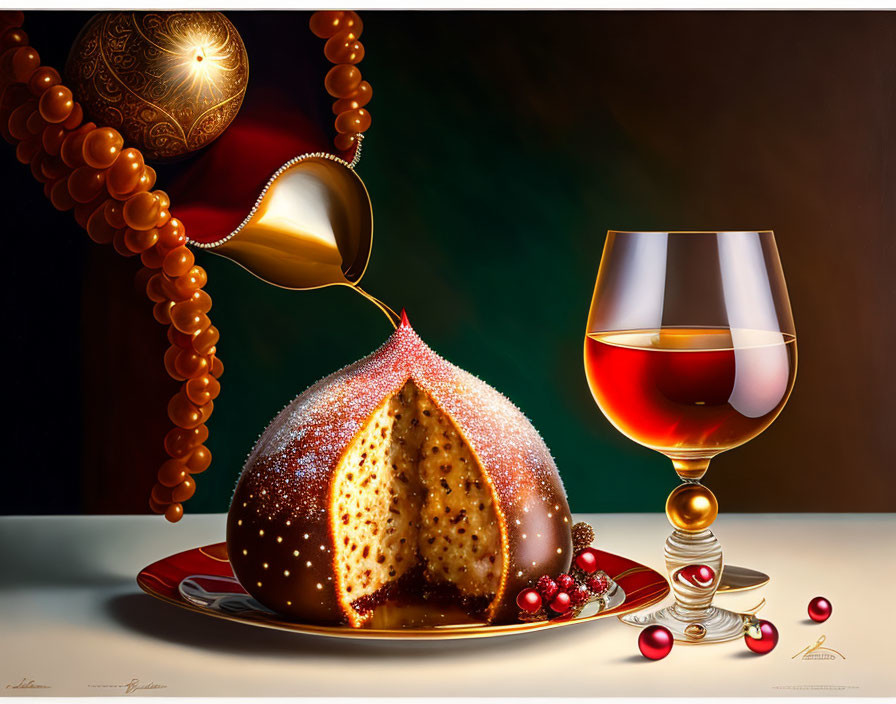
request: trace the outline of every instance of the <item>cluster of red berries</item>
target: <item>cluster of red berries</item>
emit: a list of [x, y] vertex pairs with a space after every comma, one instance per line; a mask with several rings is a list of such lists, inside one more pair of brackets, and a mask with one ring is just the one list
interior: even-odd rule
[[520, 620], [529, 621], [542, 620], [566, 615], [572, 612], [574, 616], [589, 602], [601, 597], [608, 591], [610, 584], [608, 576], [598, 569], [598, 551], [588, 545], [594, 538], [594, 531], [588, 524], [580, 523], [573, 526], [573, 542], [575, 553], [570, 573], [563, 573], [554, 577], [543, 575], [537, 581], [534, 587], [524, 589], [517, 595], [517, 604], [521, 610], [519, 616]]

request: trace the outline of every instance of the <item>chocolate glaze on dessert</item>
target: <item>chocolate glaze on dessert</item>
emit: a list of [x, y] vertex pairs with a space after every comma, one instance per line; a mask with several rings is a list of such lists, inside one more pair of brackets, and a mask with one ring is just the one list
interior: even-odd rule
[[[404, 547], [389, 548], [388, 560], [375, 551], [386, 551], [386, 531], [358, 545], [354, 535], [342, 532], [369, 519], [360, 508], [356, 514], [334, 515], [336, 502], [368, 500], [366, 482], [373, 478], [377, 497], [370, 514], [408, 519], [401, 530], [444, 531], [446, 556], [463, 537], [463, 555], [499, 538], [499, 553], [469, 565], [470, 570], [481, 570], [483, 587], [463, 589], [468, 607], [487, 601], [486, 618], [504, 623], [516, 619], [515, 594], [542, 574], [558, 574], [570, 567], [572, 524], [563, 486], [548, 448], [526, 417], [507, 399], [483, 381], [449, 363], [428, 348], [405, 321], [378, 351], [309, 387], [273, 420], [249, 456], [235, 491], [228, 519], [227, 545], [234, 572], [246, 590], [266, 606], [305, 623], [350, 623], [359, 627], [375, 605], [405, 589], [390, 582], [378, 588], [369, 573], [393, 564], [387, 577], [398, 583], [402, 570], [413, 570], [415, 558]], [[445, 428], [441, 444], [420, 446], [431, 468], [429, 484], [421, 488], [409, 485], [399, 455], [406, 441], [420, 431], [418, 419], [433, 426], [427, 432]], [[373, 466], [357, 441], [396, 433], [387, 449], [377, 448], [382, 464]], [[459, 472], [457, 461], [478, 464], [482, 479], [448, 477], [452, 485], [437, 480], [440, 470]], [[417, 511], [437, 504], [445, 508], [440, 522], [438, 514], [412, 520]], [[464, 533], [479, 509], [496, 518]], [[409, 424], [403, 395], [416, 393], [415, 417]], [[458, 510], [465, 491], [488, 498]], [[468, 576], [467, 564], [445, 564], [445, 573]], [[433, 561], [438, 559], [428, 539], [422, 544]], [[456, 461], [439, 464], [440, 453], [450, 453]], [[500, 571], [493, 583], [484, 574], [491, 567]], [[360, 471], [347, 471], [344, 461], [357, 461]], [[429, 564], [428, 581], [433, 581], [437, 564]]]

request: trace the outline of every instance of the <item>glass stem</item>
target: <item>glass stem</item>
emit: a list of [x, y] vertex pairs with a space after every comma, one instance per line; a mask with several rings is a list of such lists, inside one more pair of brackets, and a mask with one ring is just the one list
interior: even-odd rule
[[[699, 619], [711, 605], [721, 577], [723, 562], [721, 545], [709, 529], [696, 533], [675, 530], [667, 539], [664, 552], [666, 567], [676, 603], [673, 609], [677, 615], [684, 619]], [[692, 575], [686, 575], [683, 579], [679, 573], [695, 566], [709, 567], [712, 572], [712, 579], [707, 583], [696, 581]]]
[[711, 458], [692, 458], [682, 459], [670, 458], [676, 471], [680, 478], [687, 480], [696, 481], [702, 478], [707, 471]]

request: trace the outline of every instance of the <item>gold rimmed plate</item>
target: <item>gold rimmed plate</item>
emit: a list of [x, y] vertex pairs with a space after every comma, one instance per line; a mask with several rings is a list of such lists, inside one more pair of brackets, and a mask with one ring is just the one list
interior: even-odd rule
[[615, 582], [602, 609], [598, 602], [591, 603], [577, 616], [537, 622], [494, 625], [474, 620], [457, 607], [439, 602], [405, 603], [387, 603], [377, 608], [369, 624], [363, 628], [309, 624], [287, 620], [263, 607], [245, 592], [234, 577], [227, 557], [226, 544], [219, 543], [190, 550], [167, 557], [144, 568], [137, 577], [137, 584], [149, 595], [182, 608], [214, 617], [269, 628], [305, 634], [358, 639], [401, 640], [429, 640], [492, 637], [525, 633], [589, 622], [609, 616], [618, 616], [645, 608], [663, 599], [670, 592], [665, 578], [654, 570], [621, 556], [598, 550], [599, 565]]

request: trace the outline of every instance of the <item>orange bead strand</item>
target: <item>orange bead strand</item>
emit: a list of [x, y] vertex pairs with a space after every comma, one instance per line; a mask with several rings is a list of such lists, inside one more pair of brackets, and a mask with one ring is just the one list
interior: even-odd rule
[[334, 65], [326, 75], [324, 83], [328, 93], [336, 99], [333, 104], [333, 112], [336, 116], [334, 144], [338, 151], [348, 152], [354, 148], [354, 158], [357, 158], [361, 137], [371, 126], [371, 114], [364, 108], [373, 96], [369, 82], [362, 80], [361, 71], [355, 66], [363, 60], [366, 51], [359, 39], [363, 30], [363, 24], [358, 14], [352, 11], [319, 11], [312, 14], [309, 25], [311, 30], [317, 37], [327, 40], [324, 47], [324, 55]]
[[[126, 148], [120, 132], [84, 121], [84, 113], [55, 69], [40, 65], [40, 56], [28, 43], [28, 36], [21, 28], [23, 16], [20, 11], [0, 12], [0, 134], [15, 146], [17, 159], [28, 166], [37, 181], [44, 183], [44, 192], [58, 210], [74, 210], [75, 218], [96, 244], [111, 244], [122, 256], [140, 255], [143, 266], [134, 279], [153, 304], [153, 317], [167, 326], [171, 346], [164, 355], [164, 368], [181, 386], [169, 402], [168, 413], [174, 426], [164, 438], [164, 451], [171, 458], [161, 465], [148, 503], [151, 511], [174, 523], [183, 517], [183, 503], [195, 493], [196, 485], [190, 474], [204, 472], [211, 463], [211, 454], [204, 444], [209, 435], [206, 423], [213, 410], [224, 366], [215, 354], [219, 335], [208, 316], [213, 300], [203, 289], [208, 279], [188, 248], [184, 225], [170, 214], [170, 199], [164, 191], [152, 191], [157, 177], [138, 149]], [[343, 52], [349, 51], [360, 32], [360, 19], [352, 12], [334, 12], [329, 20], [333, 25], [328, 37], [346, 30]], [[346, 55], [342, 63], [351, 63], [351, 56]]]

